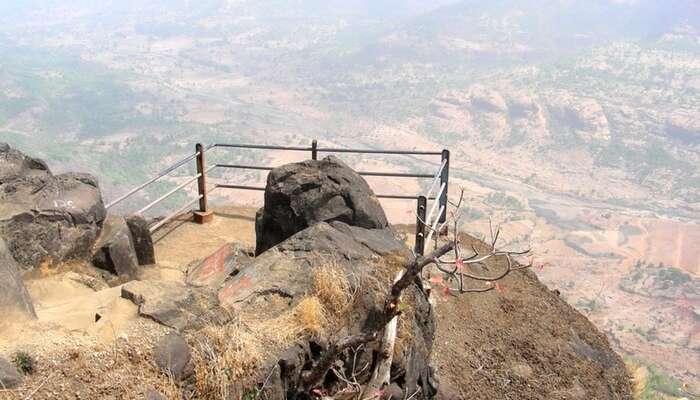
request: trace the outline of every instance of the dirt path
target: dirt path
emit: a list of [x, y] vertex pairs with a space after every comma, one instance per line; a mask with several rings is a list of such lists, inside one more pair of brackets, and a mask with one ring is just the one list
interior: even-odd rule
[[235, 242], [247, 247], [253, 247], [255, 243], [255, 231], [254, 227], [256, 210], [252, 208], [243, 208], [227, 207], [214, 210], [214, 218], [211, 223], [200, 225], [191, 221], [189, 217], [184, 217], [163, 228], [154, 235], [156, 258], [160, 267], [164, 270], [170, 270], [176, 275], [185, 273], [187, 265], [196, 260], [205, 258], [213, 253], [225, 244]]
[[[9, 359], [18, 351], [28, 352], [36, 359], [38, 371], [27, 378], [26, 386], [17, 391], [0, 391], [0, 399], [24, 399], [36, 389], [40, 389], [33, 395], [34, 399], [115, 398], [124, 399], [143, 399], [149, 386], [167, 394], [170, 389], [159, 373], [153, 369], [149, 354], [154, 342], [167, 330], [155, 322], [138, 316], [138, 307], [130, 301], [121, 298], [121, 286], [109, 287], [99, 277], [99, 272], [87, 264], [76, 263], [51, 269], [41, 268], [25, 281], [34, 302], [38, 318], [33, 321], [16, 317], [0, 319], [0, 356]], [[186, 216], [168, 225], [154, 236], [157, 265], [143, 267], [140, 279], [171, 280], [183, 280], [189, 264], [214, 252], [225, 243], [236, 242], [246, 246], [254, 246], [254, 209], [222, 208], [217, 210], [213, 223], [203, 225], [193, 224]], [[89, 386], [94, 382], [102, 382], [98, 387]]]

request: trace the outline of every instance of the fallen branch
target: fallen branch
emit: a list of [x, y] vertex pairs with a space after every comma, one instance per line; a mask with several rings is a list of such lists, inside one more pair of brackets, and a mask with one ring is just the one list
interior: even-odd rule
[[[371, 379], [362, 396], [362, 400], [368, 400], [376, 397], [381, 390], [390, 383], [391, 373], [391, 365], [393, 361], [393, 356], [397, 334], [398, 318], [396, 314], [385, 326], [379, 354], [378, 364], [374, 371]], [[395, 285], [402, 277], [405, 271], [400, 271], [394, 280]]]
[[370, 332], [346, 337], [338, 342], [331, 344], [311, 371], [304, 377], [303, 382], [304, 391], [308, 392], [311, 389], [319, 385], [334, 362], [339, 354], [349, 348], [354, 347], [374, 341], [378, 336], [378, 332]]
[[[376, 341], [383, 331], [380, 349], [371, 378], [360, 398], [364, 400], [376, 399], [382, 397], [383, 389], [391, 383], [391, 367], [397, 333], [397, 321], [401, 310], [399, 304], [402, 293], [412, 284], [424, 282], [421, 278], [426, 267], [432, 264], [445, 276], [438, 278], [447, 293], [454, 291], [461, 293], [484, 293], [500, 286], [495, 282], [505, 278], [513, 271], [530, 268], [532, 264], [520, 265], [513, 258], [529, 254], [531, 250], [515, 251], [504, 251], [496, 248], [500, 235], [500, 228], [495, 229], [490, 225], [491, 240], [488, 252], [480, 253], [475, 246], [470, 247], [473, 253], [465, 258], [459, 245], [459, 212], [464, 199], [464, 190], [461, 191], [458, 203], [449, 203], [455, 207], [456, 211], [451, 212], [452, 235], [443, 246], [437, 247], [439, 234], [435, 236], [435, 250], [426, 256], [417, 257], [407, 264], [395, 279], [387, 295], [382, 312], [375, 318], [369, 331], [342, 339], [330, 345], [310, 372], [304, 376], [302, 388], [306, 393], [318, 387], [334, 363], [347, 348]], [[496, 273], [488, 274], [469, 271], [469, 267], [479, 266], [488, 272], [487, 261], [495, 258], [505, 258], [505, 270]], [[490, 286], [479, 288], [467, 288], [464, 280], [486, 282]], [[445, 221], [437, 230], [426, 221], [422, 221], [431, 232], [438, 234], [449, 222]], [[451, 251], [455, 254], [449, 261], [441, 258]], [[450, 286], [450, 282], [456, 282], [456, 287]], [[409, 397], [416, 398], [418, 391]]]
[[24, 398], [24, 400], [28, 400], [32, 398], [49, 380], [55, 376], [58, 371], [54, 370], [51, 374], [44, 379], [35, 389]]

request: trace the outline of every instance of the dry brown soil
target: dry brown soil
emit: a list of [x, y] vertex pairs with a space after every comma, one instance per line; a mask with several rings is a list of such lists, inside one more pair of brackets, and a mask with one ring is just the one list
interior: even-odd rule
[[[434, 362], [440, 376], [443, 399], [599, 399], [632, 398], [610, 396], [610, 393], [630, 393], [626, 371], [601, 367], [611, 361], [607, 356], [592, 349], [609, 349], [606, 339], [583, 317], [540, 283], [532, 272], [516, 272], [505, 280], [500, 290], [487, 293], [456, 296], [438, 294], [434, 296], [438, 323], [438, 329], [434, 350]], [[175, 399], [172, 383], [152, 368], [151, 347], [164, 330], [155, 323], [137, 317], [135, 306], [119, 298], [118, 289], [109, 288], [93, 292], [65, 279], [60, 270], [29, 282], [30, 292], [39, 299], [39, 321], [2, 327], [0, 331], [0, 355], [7, 357], [18, 349], [27, 351], [37, 359], [37, 372], [27, 378], [25, 385], [18, 391], [0, 391], [0, 399], [143, 399], [149, 388], [155, 388]], [[156, 253], [159, 264], [143, 272], [150, 279], [181, 280], [184, 276], [188, 265], [212, 253], [226, 242], [237, 242], [250, 247], [254, 242], [254, 209], [223, 208], [218, 210], [213, 223], [201, 227], [183, 219], [172, 223], [156, 236]], [[96, 312], [102, 313], [103, 323], [85, 323]], [[410, 242], [413, 228], [404, 226], [397, 228]], [[494, 262], [488, 266], [495, 271], [504, 266]], [[600, 385], [605, 377], [611, 386]]]

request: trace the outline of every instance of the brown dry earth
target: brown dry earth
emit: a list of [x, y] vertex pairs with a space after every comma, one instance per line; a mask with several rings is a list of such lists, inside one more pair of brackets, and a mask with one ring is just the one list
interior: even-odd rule
[[[556, 300], [557, 294], [546, 289], [531, 272], [516, 272], [504, 281], [500, 291], [458, 296], [434, 295], [438, 322], [438, 329], [434, 350], [434, 362], [441, 380], [444, 399], [608, 399], [610, 392], [625, 393], [630, 388], [624, 371], [600, 368], [610, 361], [590, 348], [608, 348], [606, 339], [572, 308]], [[138, 317], [135, 306], [119, 297], [119, 287], [95, 291], [66, 279], [66, 270], [48, 271], [28, 283], [29, 289], [37, 302], [39, 321], [0, 326], [0, 355], [8, 355], [17, 350], [25, 350], [37, 358], [37, 372], [29, 377], [20, 391], [0, 391], [0, 399], [144, 399], [150, 389], [156, 389], [173, 399], [177, 397], [174, 385], [153, 367], [151, 348], [165, 330], [153, 322]], [[213, 223], [202, 226], [183, 220], [177, 221], [162, 230], [155, 239], [158, 265], [143, 271], [148, 279], [183, 280], [188, 265], [213, 253], [225, 243], [236, 242], [248, 246], [254, 243], [254, 209], [222, 208], [217, 211]], [[614, 383], [609, 392], [591, 392], [604, 377]], [[397, 227], [410, 243], [412, 227]], [[494, 262], [488, 266], [496, 271], [504, 266]], [[101, 321], [94, 322], [95, 313], [101, 314]], [[78, 266], [63, 266], [71, 270], [85, 268]], [[577, 338], [571, 327], [584, 334]]]
[[[18, 390], [13, 391], [0, 389], [0, 400], [98, 399], [143, 400], [151, 389], [158, 390], [170, 399], [179, 399], [175, 385], [154, 367], [151, 351], [156, 342], [167, 330], [155, 322], [139, 317], [137, 307], [131, 302], [120, 297], [121, 287], [89, 287], [83, 280], [75, 281], [76, 273], [86, 276], [98, 274], [85, 264], [61, 265], [55, 269], [42, 269], [31, 276], [26, 283], [37, 309], [38, 321], [0, 319], [0, 355], [7, 358], [19, 351], [27, 352], [36, 359], [36, 372], [26, 377], [25, 384]], [[247, 246], [254, 244], [254, 209], [219, 209], [213, 223], [202, 226], [183, 220], [175, 221], [161, 230], [155, 238], [157, 265], [145, 268], [139, 278], [172, 281], [183, 281], [190, 264], [213, 253], [225, 243], [235, 242]]]
[[[629, 383], [625, 371], [606, 369], [600, 367], [613, 362], [608, 356], [597, 352], [588, 353], [591, 347], [610, 349], [607, 339], [599, 332], [577, 311], [557, 298], [558, 292], [548, 290], [537, 278], [533, 272], [516, 271], [501, 282], [501, 289], [481, 294], [438, 296], [436, 307], [438, 326], [434, 359], [445, 386], [452, 389], [452, 398], [471, 399], [612, 399], [632, 397], [611, 397], [612, 393], [625, 393]], [[596, 391], [603, 378], [615, 383], [610, 388]], [[491, 263], [490, 268], [496, 272], [506, 268], [505, 261]], [[579, 337], [575, 332], [585, 332]]]

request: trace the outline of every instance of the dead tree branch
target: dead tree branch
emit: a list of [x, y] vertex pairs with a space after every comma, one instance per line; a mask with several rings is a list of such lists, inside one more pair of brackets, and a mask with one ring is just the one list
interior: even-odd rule
[[372, 342], [378, 339], [385, 326], [396, 316], [400, 313], [398, 303], [401, 293], [413, 283], [424, 267], [437, 262], [438, 258], [452, 250], [454, 244], [451, 242], [444, 245], [427, 256], [419, 257], [411, 262], [405, 269], [404, 275], [393, 284], [385, 302], [384, 310], [377, 321], [375, 330], [347, 337], [329, 346], [312, 370], [304, 379], [304, 388], [306, 391], [319, 385], [334, 362], [342, 352], [349, 348]]
[[[395, 319], [401, 314], [400, 300], [402, 293], [420, 277], [422, 278], [427, 266], [434, 264], [438, 271], [443, 275], [439, 280], [447, 292], [454, 291], [460, 293], [479, 293], [486, 292], [498, 287], [497, 281], [502, 280], [514, 271], [530, 268], [533, 264], [522, 265], [518, 264], [516, 258], [530, 253], [530, 249], [519, 251], [510, 251], [498, 249], [498, 243], [501, 231], [499, 226], [495, 228], [489, 223], [491, 239], [487, 251], [481, 252], [472, 244], [471, 253], [465, 256], [460, 246], [459, 224], [461, 208], [464, 201], [464, 189], [462, 189], [457, 202], [449, 202], [456, 209], [450, 212], [450, 218], [436, 229], [429, 221], [422, 221], [427, 229], [434, 234], [435, 248], [429, 255], [416, 257], [408, 263], [394, 281], [386, 297], [383, 309], [370, 330], [357, 335], [346, 337], [330, 345], [312, 369], [304, 377], [301, 388], [307, 393], [320, 385], [333, 364], [345, 350], [379, 340], [382, 341], [381, 351], [376, 362], [370, 383], [366, 386], [362, 398], [367, 399], [379, 392], [391, 381], [390, 372], [391, 354], [382, 354], [393, 351], [396, 332]], [[481, 267], [481, 270], [488, 271], [487, 261], [495, 259], [505, 259], [505, 267], [501, 272], [491, 274], [473, 271], [473, 267]], [[439, 235], [448, 224], [451, 224], [451, 234], [447, 233], [446, 243], [438, 247]], [[469, 280], [488, 283], [488, 287], [474, 288], [466, 287]], [[451, 251], [454, 255], [449, 259], [442, 258]]]

